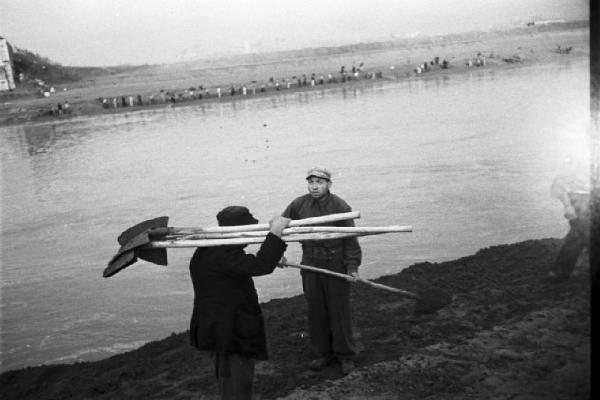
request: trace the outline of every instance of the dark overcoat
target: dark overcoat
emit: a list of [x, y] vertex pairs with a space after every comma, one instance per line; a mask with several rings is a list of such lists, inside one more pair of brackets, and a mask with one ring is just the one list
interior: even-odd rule
[[269, 233], [256, 255], [246, 254], [243, 246], [218, 246], [197, 249], [190, 262], [190, 272], [195, 294], [194, 305], [190, 326], [190, 336], [191, 344], [201, 350], [214, 351], [218, 354], [239, 354], [245, 357], [256, 359], [268, 359], [263, 317], [252, 277], [271, 273], [281, 258], [287, 246], [280, 238], [273, 234]]

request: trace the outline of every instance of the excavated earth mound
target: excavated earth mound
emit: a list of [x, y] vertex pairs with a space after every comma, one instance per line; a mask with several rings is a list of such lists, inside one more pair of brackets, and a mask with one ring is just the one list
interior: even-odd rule
[[[428, 283], [451, 293], [453, 303], [433, 314], [414, 316], [415, 302], [392, 293], [357, 284], [352, 289], [353, 320], [359, 352], [355, 370], [344, 376], [336, 364], [321, 372], [311, 371], [306, 367], [311, 358], [307, 332], [306, 307], [302, 296], [273, 300], [263, 305], [271, 360], [257, 363], [254, 391], [256, 399], [540, 399], [586, 399], [590, 397], [590, 292], [588, 255], [582, 256], [573, 275], [567, 282], [555, 283], [545, 280], [546, 273], [556, 255], [561, 241], [554, 239], [543, 239], [486, 248], [473, 255], [449, 262], [416, 264], [395, 275], [385, 276], [375, 281], [390, 286], [415, 291]], [[7, 372], [0, 376], [3, 399], [218, 399], [212, 359], [188, 346], [187, 331], [147, 345], [136, 350], [96, 362], [37, 367]]]

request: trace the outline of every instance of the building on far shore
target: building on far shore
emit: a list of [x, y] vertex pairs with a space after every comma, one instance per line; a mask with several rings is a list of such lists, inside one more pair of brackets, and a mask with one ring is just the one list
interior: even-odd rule
[[0, 91], [4, 91], [11, 90], [15, 89], [14, 76], [10, 50], [9, 49], [9, 45], [6, 39], [0, 36]]
[[567, 22], [563, 19], [552, 19], [544, 20], [533, 18], [527, 23], [527, 26], [540, 26]]

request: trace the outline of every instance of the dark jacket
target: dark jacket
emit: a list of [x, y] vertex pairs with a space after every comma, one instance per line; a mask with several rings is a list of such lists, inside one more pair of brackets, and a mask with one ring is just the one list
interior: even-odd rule
[[252, 277], [271, 273], [281, 258], [287, 246], [280, 238], [270, 232], [256, 255], [246, 254], [243, 246], [220, 246], [197, 249], [190, 262], [190, 272], [195, 294], [194, 307], [190, 325], [190, 336], [191, 344], [201, 350], [210, 350], [220, 354], [236, 354], [255, 359], [267, 359], [267, 352], [264, 323]]
[[[351, 237], [342, 239], [326, 240], [314, 240], [302, 242], [303, 254], [302, 263], [343, 273], [355, 272], [362, 261], [362, 254], [360, 246], [356, 237]], [[291, 202], [282, 214], [282, 216], [295, 220], [332, 214], [350, 212], [351, 208], [345, 201], [335, 194], [329, 193], [316, 200], [309, 194], [298, 197]], [[350, 219], [331, 223], [319, 224], [326, 226], [332, 226], [351, 227], [355, 226], [354, 221]]]

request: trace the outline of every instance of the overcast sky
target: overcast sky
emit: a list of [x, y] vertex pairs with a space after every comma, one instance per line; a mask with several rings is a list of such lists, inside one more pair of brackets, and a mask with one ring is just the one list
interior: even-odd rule
[[201, 56], [236, 52], [273, 50], [369, 41], [417, 34], [432, 35], [517, 26], [533, 18], [576, 20], [589, 19], [588, 0], [295, 0], [0, 0], [0, 34], [14, 46], [32, 51], [64, 65], [99, 65], [166, 63]]

